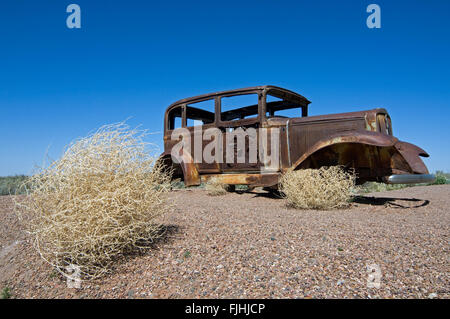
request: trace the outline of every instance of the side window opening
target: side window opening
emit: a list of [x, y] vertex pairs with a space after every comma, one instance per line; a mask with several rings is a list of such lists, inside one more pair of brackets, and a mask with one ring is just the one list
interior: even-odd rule
[[279, 117], [289, 117], [287, 118], [296, 117], [302, 117], [302, 106], [294, 102], [276, 96], [271, 94], [267, 94], [266, 101], [266, 118]]
[[251, 94], [245, 94], [226, 97], [221, 97], [221, 121], [230, 121], [243, 119], [256, 118], [258, 115], [258, 94], [253, 93]]
[[215, 99], [209, 99], [209, 100], [193, 103], [188, 104], [186, 107], [186, 111], [187, 127], [189, 127], [214, 123], [215, 119]]

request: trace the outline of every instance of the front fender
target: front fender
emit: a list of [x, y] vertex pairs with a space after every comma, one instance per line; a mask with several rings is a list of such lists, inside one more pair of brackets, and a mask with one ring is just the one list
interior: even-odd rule
[[374, 180], [380, 180], [382, 177], [393, 174], [429, 174], [428, 170], [420, 157], [429, 157], [428, 153], [419, 147], [410, 143], [400, 141], [395, 137], [375, 132], [366, 131], [368, 132], [349, 132], [345, 134], [333, 135], [325, 139], [318, 141], [303, 154], [291, 165], [290, 169], [308, 168], [309, 167], [317, 168], [321, 166], [338, 165], [342, 165], [355, 168], [359, 172], [361, 179]]
[[409, 166], [411, 171], [410, 172], [414, 174], [429, 174], [429, 171], [420, 157], [429, 157], [429, 154], [419, 147], [410, 143], [399, 141], [395, 144], [395, 148], [407, 163]]
[[377, 132], [372, 132], [369, 131], [365, 132], [351, 132], [342, 134], [336, 134], [326, 138], [318, 141], [311, 147], [302, 155], [291, 165], [291, 169], [295, 169], [298, 167], [307, 159], [313, 154], [320, 150], [336, 144], [355, 143], [368, 145], [372, 146], [383, 147], [393, 147], [399, 140], [392, 136], [381, 134]]

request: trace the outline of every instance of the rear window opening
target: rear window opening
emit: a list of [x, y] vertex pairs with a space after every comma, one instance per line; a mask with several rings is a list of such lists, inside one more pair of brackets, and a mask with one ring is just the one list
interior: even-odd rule
[[177, 129], [182, 127], [182, 107], [180, 106], [171, 110], [168, 116], [168, 121], [169, 121], [168, 125], [168, 129], [171, 130]]

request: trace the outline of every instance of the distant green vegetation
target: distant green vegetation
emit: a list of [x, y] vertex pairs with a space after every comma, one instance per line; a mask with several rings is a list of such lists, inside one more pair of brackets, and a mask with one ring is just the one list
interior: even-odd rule
[[436, 179], [433, 183], [425, 184], [388, 184], [373, 182], [367, 182], [359, 187], [359, 193], [365, 193], [380, 192], [400, 189], [408, 187], [419, 186], [437, 185], [450, 184], [450, 173], [445, 173], [442, 171], [436, 171], [435, 175]]
[[[359, 187], [359, 193], [366, 193], [387, 191], [401, 189], [406, 187], [430, 185], [435, 185], [450, 184], [450, 173], [445, 173], [442, 171], [435, 171], [436, 178], [435, 182], [428, 184], [388, 184], [373, 182], [367, 182]], [[20, 188], [27, 180], [29, 176], [21, 175], [16, 175], [14, 176], [0, 177], [0, 195], [21, 194], [25, 194], [26, 192], [24, 187]], [[184, 181], [176, 180], [172, 182], [172, 189], [181, 189], [185, 188]], [[242, 191], [248, 190], [246, 185], [237, 185], [235, 190]], [[204, 183], [199, 186], [194, 187], [196, 188], [204, 188]]]
[[442, 171], [436, 171], [435, 176], [436, 174], [436, 178], [435, 182], [430, 184], [431, 185], [436, 185], [449, 184], [450, 182], [450, 173], [445, 173]]
[[[171, 185], [172, 189], [185, 189], [186, 187], [183, 181], [180, 180], [182, 179], [177, 179], [173, 181], [172, 180]], [[200, 185], [196, 186], [192, 186], [188, 187], [191, 189], [198, 188], [205, 188], [205, 183], [202, 182]]]
[[24, 184], [27, 180], [29, 176], [21, 175], [18, 175], [14, 176], [0, 177], [0, 195], [20, 194], [24, 194], [25, 192], [25, 188], [20, 188], [20, 186]]
[[358, 187], [357, 193], [358, 192], [359, 193], [366, 194], [364, 193], [382, 192], [387, 191], [396, 190], [408, 187], [416, 186], [419, 184], [389, 184], [374, 182], [367, 182]]

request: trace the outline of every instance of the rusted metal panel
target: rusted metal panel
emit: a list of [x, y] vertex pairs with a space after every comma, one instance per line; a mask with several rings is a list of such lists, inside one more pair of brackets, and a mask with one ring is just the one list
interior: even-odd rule
[[[312, 116], [308, 116], [309, 101], [301, 95], [285, 89], [273, 86], [258, 86], [248, 88], [210, 93], [177, 101], [167, 108], [164, 119], [164, 159], [176, 169], [176, 175], [183, 178], [186, 185], [197, 185], [213, 176], [228, 184], [244, 184], [262, 186], [273, 186], [277, 184], [279, 176], [285, 171], [293, 169], [318, 168], [325, 165], [341, 165], [355, 170], [358, 176], [359, 182], [368, 181], [381, 181], [392, 174], [428, 174], [427, 169], [420, 157], [428, 157], [427, 153], [415, 145], [400, 141], [393, 136], [391, 119], [384, 107], [365, 111]], [[223, 149], [227, 150], [227, 138], [234, 130], [256, 128], [259, 139], [259, 129], [279, 130], [276, 140], [267, 139], [268, 149], [275, 142], [279, 147], [279, 170], [270, 174], [262, 172], [265, 167], [258, 157], [257, 163], [248, 161], [248, 146], [240, 147], [236, 145], [230, 149], [235, 160], [238, 154], [245, 154], [245, 162], [226, 162], [224, 153], [221, 162], [193, 162], [194, 155], [186, 152], [178, 155], [177, 163], [173, 163], [172, 150], [179, 141], [172, 138], [175, 116], [181, 118], [181, 126], [186, 129], [190, 136], [191, 150], [195, 149], [194, 142], [194, 127], [187, 127], [187, 118], [203, 120], [202, 129], [215, 128], [223, 134]], [[258, 94], [258, 103], [237, 108], [221, 113], [221, 98], [245, 94]], [[214, 113], [187, 105], [205, 100], [214, 99]], [[274, 113], [294, 107], [301, 108], [301, 117], [288, 117], [278, 116]], [[201, 149], [205, 148], [210, 141], [200, 140]], [[267, 102], [268, 94], [281, 100]], [[249, 141], [246, 136], [245, 146]]]
[[[386, 135], [382, 135], [374, 132], [366, 131], [357, 131], [353, 132], [347, 132], [331, 134], [330, 136], [323, 138], [312, 145], [307, 147], [306, 150], [302, 149], [300, 150], [298, 158], [293, 164], [292, 167], [294, 169], [298, 168], [303, 162], [313, 154], [317, 152], [322, 149], [324, 149], [333, 145], [338, 145], [359, 144], [376, 146], [381, 147], [390, 147], [395, 145], [395, 143], [399, 140], [394, 137]], [[360, 154], [357, 153], [352, 155], [356, 157], [363, 154]]]
[[171, 167], [174, 171], [173, 178], [182, 177], [184, 182], [186, 186], [193, 186], [200, 185], [201, 183], [200, 175], [191, 155], [186, 152], [183, 152], [177, 156], [175, 156], [169, 152], [165, 151], [160, 157], [160, 160], [163, 160], [167, 166]]
[[232, 174], [206, 174], [201, 176], [201, 181], [206, 182], [212, 178], [219, 182], [224, 184], [235, 185], [248, 185], [252, 187], [265, 186], [276, 185], [278, 182], [281, 175], [280, 173], [265, 174], [251, 173], [236, 173]]
[[427, 153], [422, 149], [415, 145], [405, 142], [398, 141], [395, 145], [396, 150], [398, 150], [399, 154], [402, 156], [409, 166], [412, 173], [417, 174], [429, 174], [428, 170], [420, 157], [420, 156], [425, 157], [429, 157], [428, 153]]

